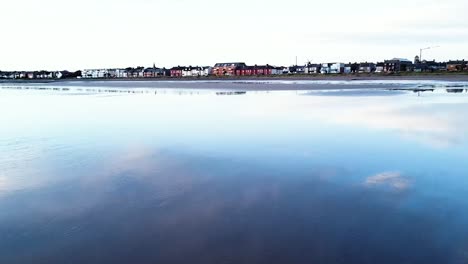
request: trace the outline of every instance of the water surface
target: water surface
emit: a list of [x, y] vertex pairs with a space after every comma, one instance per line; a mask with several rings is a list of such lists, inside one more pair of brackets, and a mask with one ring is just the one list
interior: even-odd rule
[[394, 87], [405, 89], [379, 89], [325, 90], [277, 91], [227, 90], [220, 84], [219, 90], [159, 89], [114, 87], [6, 86], [0, 90], [0, 263], [375, 263], [468, 263], [468, 167], [465, 163], [468, 159], [468, 95], [464, 89], [433, 85], [434, 91], [412, 91], [420, 86], [406, 83]]

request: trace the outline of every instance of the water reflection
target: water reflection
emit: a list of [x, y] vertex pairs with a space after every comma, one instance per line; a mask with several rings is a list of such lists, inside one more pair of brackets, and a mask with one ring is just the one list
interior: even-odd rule
[[379, 186], [386, 186], [398, 191], [402, 191], [407, 190], [410, 186], [409, 180], [402, 176], [401, 173], [397, 172], [384, 172], [373, 176], [368, 177], [365, 182], [365, 185], [370, 187]]
[[215, 92], [200, 91], [199, 95], [176, 91], [154, 96], [155, 91], [104, 97], [98, 92], [88, 92], [75, 96], [71, 93], [0, 89], [0, 121], [3, 125], [0, 134], [0, 263], [188, 263], [295, 263], [465, 263], [468, 259], [468, 204], [464, 198], [468, 189], [467, 168], [463, 165], [468, 156], [466, 135], [468, 131], [463, 113], [468, 113], [466, 93], [450, 93], [438, 89], [418, 97], [411, 91], [351, 91], [333, 92], [324, 96], [325, 91], [281, 92], [250, 92], [236, 96], [220, 96]]

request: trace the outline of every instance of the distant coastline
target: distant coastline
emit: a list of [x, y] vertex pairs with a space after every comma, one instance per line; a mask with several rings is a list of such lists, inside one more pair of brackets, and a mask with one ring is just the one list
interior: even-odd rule
[[222, 81], [263, 80], [311, 80], [324, 81], [329, 80], [344, 81], [367, 80], [423, 80], [446, 81], [468, 81], [468, 73], [464, 73], [456, 72], [452, 73], [448, 72], [439, 72], [437, 73], [408, 73], [382, 74], [332, 74], [326, 75], [320, 74], [302, 75], [282, 75], [260, 76], [217, 76], [195, 77], [166, 77], [144, 78], [88, 78], [52, 79], [0, 79], [0, 83], [51, 83], [74, 82], [103, 82], [139, 82], [176, 81]]

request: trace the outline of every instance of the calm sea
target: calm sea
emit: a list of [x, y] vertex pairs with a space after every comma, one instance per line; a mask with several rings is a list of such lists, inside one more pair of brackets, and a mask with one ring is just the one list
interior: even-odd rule
[[250, 83], [245, 89], [221, 90], [111, 87], [101, 84], [94, 87], [28, 86], [0, 86], [0, 263], [256, 263], [401, 264], [406, 263], [437, 264], [468, 263], [468, 93], [463, 89], [435, 86], [434, 90], [343, 89], [327, 90], [253, 91]]

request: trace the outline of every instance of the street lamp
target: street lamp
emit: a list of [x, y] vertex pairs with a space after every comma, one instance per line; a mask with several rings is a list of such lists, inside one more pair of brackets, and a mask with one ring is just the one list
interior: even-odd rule
[[424, 50], [435, 49], [433, 48], [438, 48], [441, 46], [434, 46], [432, 47], [421, 48], [420, 51], [420, 56], [419, 58], [422, 63], [422, 53]]

